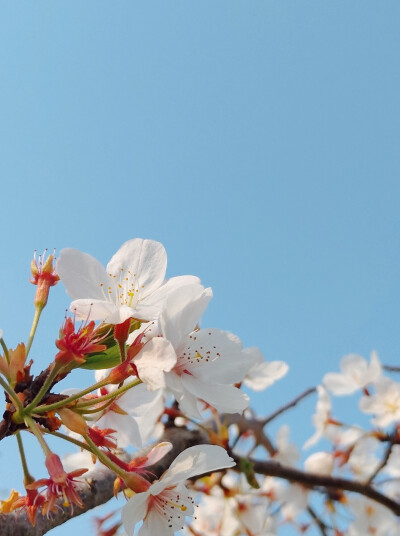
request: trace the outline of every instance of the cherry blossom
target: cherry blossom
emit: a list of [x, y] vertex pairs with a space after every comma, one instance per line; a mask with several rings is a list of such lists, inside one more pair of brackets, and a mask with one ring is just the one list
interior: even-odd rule
[[246, 386], [256, 391], [260, 391], [272, 385], [277, 380], [281, 378], [288, 372], [289, 368], [285, 362], [281, 361], [275, 361], [269, 362], [265, 361], [261, 351], [256, 347], [252, 347], [243, 349], [244, 358], [252, 362], [252, 364], [247, 372], [243, 382]]
[[[163, 337], [155, 337], [148, 342], [135, 360], [139, 376], [152, 389], [160, 388], [166, 385], [173, 393], [184, 413], [192, 417], [201, 418], [198, 403], [201, 399], [220, 411], [229, 413], [242, 412], [248, 405], [249, 397], [232, 384], [242, 381], [251, 363], [243, 354], [241, 341], [233, 334], [216, 329], [195, 329], [212, 295], [210, 289], [205, 289], [200, 285], [187, 285], [170, 294], [159, 318], [160, 326]], [[176, 360], [174, 366], [164, 374], [162, 369], [167, 361], [172, 362]]]
[[346, 395], [351, 394], [357, 390], [365, 388], [369, 384], [376, 381], [379, 377], [381, 373], [381, 367], [378, 356], [376, 352], [372, 352], [369, 365], [364, 358], [356, 354], [350, 354], [343, 357], [340, 364], [341, 373], [329, 373], [324, 376], [323, 381], [324, 386], [336, 395]]
[[359, 406], [362, 411], [366, 413], [376, 415], [372, 420], [372, 423], [381, 427], [386, 427], [400, 420], [400, 384], [393, 381], [388, 378], [384, 377], [375, 383], [375, 394], [369, 396], [365, 396], [360, 399]]
[[77, 315], [87, 320], [102, 320], [114, 324], [119, 324], [131, 317], [144, 320], [150, 320], [156, 316], [165, 297], [171, 290], [183, 284], [199, 280], [193, 276], [182, 276], [164, 280], [167, 263], [166, 251], [161, 243], [151, 240], [136, 239], [126, 241], [110, 260], [105, 269], [100, 262], [90, 255], [71, 248], [63, 249], [56, 265], [57, 272], [66, 288], [67, 292], [72, 299], [71, 308]]
[[182, 528], [185, 516], [193, 516], [194, 511], [193, 500], [184, 484], [185, 480], [197, 475], [225, 468], [234, 466], [235, 462], [229, 457], [225, 450], [220, 447], [212, 445], [202, 445], [188, 448], [178, 455], [167, 471], [163, 474], [159, 480], [153, 482], [147, 491], [135, 494], [122, 509], [122, 523], [128, 536], [133, 535], [135, 525], [143, 519], [143, 524], [139, 531], [138, 536], [153, 536], [157, 534], [166, 536], [170, 536]]

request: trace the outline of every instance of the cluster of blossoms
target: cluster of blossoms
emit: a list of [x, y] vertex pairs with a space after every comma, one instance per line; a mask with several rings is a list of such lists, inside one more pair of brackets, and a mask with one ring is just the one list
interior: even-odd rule
[[[165, 278], [167, 259], [164, 247], [153, 240], [134, 239], [123, 244], [105, 268], [94, 257], [74, 249], [63, 249], [55, 265], [53, 256], [35, 258], [32, 264], [32, 281], [37, 287], [33, 325], [28, 341], [14, 350], [7, 347], [1, 333], [0, 384], [5, 391], [6, 407], [0, 427], [0, 438], [16, 435], [24, 473], [25, 496], [13, 490], [8, 499], [2, 500], [0, 510], [5, 514], [23, 511], [34, 526], [38, 515], [56, 517], [61, 510], [71, 508], [71, 515], [84, 509], [84, 488], [102, 464], [113, 473], [115, 495], [122, 492], [126, 499], [119, 522], [106, 529], [110, 516], [98, 520], [98, 534], [112, 536], [123, 529], [128, 536], [172, 535], [181, 529], [189, 536], [269, 536], [289, 524], [303, 533], [316, 527], [325, 535], [399, 535], [400, 495], [400, 384], [383, 375], [378, 357], [374, 353], [369, 364], [356, 354], [344, 357], [340, 373], [326, 374], [321, 386], [310, 389], [266, 418], [255, 418], [246, 389], [262, 391], [287, 374], [288, 366], [280, 361], [266, 362], [257, 348], [244, 348], [237, 335], [214, 328], [200, 328], [200, 321], [212, 297], [212, 289], [204, 287], [195, 275]], [[72, 317], [66, 317], [56, 341], [57, 352], [48, 368], [35, 377], [31, 374], [32, 361], [27, 360], [42, 311], [47, 303], [49, 290], [61, 280], [72, 300], [70, 307]], [[322, 439], [330, 447], [307, 456], [300, 468], [300, 450], [289, 441], [289, 427], [282, 426], [273, 439], [267, 430], [269, 423], [315, 390], [319, 395], [313, 421], [317, 432], [306, 442], [305, 449]], [[373, 416], [371, 431], [342, 423], [333, 417], [329, 391], [337, 396], [350, 394], [361, 391], [360, 410]], [[34, 479], [29, 470], [22, 440], [23, 432], [32, 432], [43, 449], [48, 478]], [[95, 370], [94, 383], [86, 388], [55, 391], [56, 385], [75, 369]], [[50, 435], [79, 446], [80, 452], [63, 461], [49, 446]], [[322, 492], [322, 513], [315, 511], [312, 496]]]

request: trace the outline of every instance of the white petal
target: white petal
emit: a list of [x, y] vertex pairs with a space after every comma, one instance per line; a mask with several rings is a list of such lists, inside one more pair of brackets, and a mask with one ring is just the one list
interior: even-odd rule
[[[110, 323], [118, 323], [120, 316], [119, 308], [115, 304], [103, 300], [93, 299], [78, 299], [71, 302], [70, 308], [71, 312], [76, 313], [81, 319], [94, 320], [106, 320]], [[113, 322], [115, 318], [117, 321]], [[109, 319], [113, 319], [110, 322]]]
[[381, 375], [382, 369], [380, 361], [378, 355], [376, 351], [372, 351], [371, 356], [369, 368], [369, 372], [371, 380], [369, 381], [374, 381], [378, 380], [379, 376]]
[[163, 515], [156, 510], [150, 509], [146, 518], [143, 523], [143, 524], [138, 533], [138, 536], [173, 536], [174, 532], [172, 528], [167, 525], [167, 522]]
[[[214, 445], [197, 445], [187, 449], [180, 453], [160, 480], [165, 488], [184, 481], [193, 476], [200, 475], [221, 469], [235, 466], [235, 462], [222, 447]], [[154, 489], [152, 484], [151, 489]]]
[[333, 472], [334, 466], [334, 458], [332, 453], [319, 451], [312, 454], [306, 459], [304, 463], [304, 467], [305, 471], [315, 474], [325, 475], [329, 475]]
[[168, 295], [180, 287], [188, 285], [200, 285], [201, 283], [199, 277], [186, 275], [184, 276], [178, 276], [170, 278], [166, 281], [146, 299], [146, 303], [150, 305], [155, 305], [161, 308]]
[[165, 456], [173, 447], [172, 443], [166, 442], [162, 442], [153, 447], [147, 455], [146, 466], [152, 465], [154, 464]]
[[256, 391], [262, 390], [270, 386], [278, 379], [279, 379], [285, 375], [289, 369], [288, 365], [284, 362], [280, 361], [267, 362], [265, 361], [261, 363], [255, 363], [248, 372], [244, 380], [245, 385]]
[[236, 336], [229, 332], [222, 331], [218, 329], [201, 329], [185, 338], [184, 343], [178, 351], [179, 358], [178, 365], [181, 370], [185, 369], [203, 381], [221, 384], [232, 384], [242, 381], [251, 364], [243, 355], [241, 342]]
[[358, 389], [358, 384], [349, 376], [343, 374], [337, 373], [327, 373], [323, 378], [323, 385], [333, 393], [338, 396], [343, 395], [351, 394]]
[[107, 266], [107, 272], [118, 276], [122, 270], [129, 270], [132, 276], [137, 275], [135, 280], [140, 291], [141, 299], [143, 299], [161, 285], [164, 279], [167, 265], [167, 257], [164, 247], [161, 243], [151, 240], [145, 240], [137, 238], [125, 242], [112, 258]]
[[355, 354], [348, 354], [341, 359], [340, 366], [342, 373], [351, 376], [355, 372], [357, 372], [365, 370], [367, 366], [366, 360], [362, 356]]
[[142, 520], [143, 520], [146, 515], [148, 504], [149, 494], [147, 491], [142, 493], [138, 493], [133, 496], [122, 509], [122, 523], [126, 532], [128, 536], [133, 536], [134, 529], [136, 524]]
[[[114, 284], [99, 261], [90, 255], [71, 248], [67, 248], [62, 250], [56, 264], [56, 270], [62, 282], [65, 286], [68, 294], [72, 299], [85, 298], [90, 298], [102, 300], [107, 299], [102, 289]], [[103, 287], [100, 287], [101, 283], [103, 283]]]
[[179, 287], [169, 294], [165, 302], [163, 310], [160, 319], [160, 324], [163, 334], [171, 342], [176, 350], [185, 336], [194, 330], [206, 308], [212, 296], [212, 292], [210, 288], [206, 289], [200, 284], [195, 283]]
[[125, 448], [129, 446], [133, 446], [137, 448], [142, 448], [142, 440], [137, 421], [129, 415], [122, 415], [108, 410], [97, 422], [96, 424], [99, 428], [104, 429], [108, 428], [116, 431], [115, 437], [119, 448]]
[[165, 382], [164, 373], [169, 371], [174, 367], [177, 358], [174, 350], [170, 342], [163, 338], [159, 337], [155, 337], [146, 343], [144, 347], [134, 359], [134, 362], [137, 368], [140, 379], [145, 383], [150, 390], [165, 388]]
[[208, 403], [221, 412], [232, 413], [241, 413], [249, 406], [249, 397], [239, 389], [230, 385], [214, 384], [205, 383], [191, 375], [183, 374], [181, 380], [184, 387], [198, 398]]

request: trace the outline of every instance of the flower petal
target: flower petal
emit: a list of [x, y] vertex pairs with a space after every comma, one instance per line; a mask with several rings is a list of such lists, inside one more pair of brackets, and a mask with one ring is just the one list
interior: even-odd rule
[[113, 303], [97, 299], [78, 299], [71, 302], [70, 308], [71, 312], [76, 313], [78, 317], [87, 320], [107, 320], [108, 323], [120, 323], [121, 314], [120, 309]]
[[[196, 445], [187, 449], [180, 453], [160, 480], [165, 488], [184, 481], [193, 476], [199, 475], [225, 468], [232, 467], [236, 464], [234, 461], [223, 448], [215, 445]], [[149, 490], [153, 491], [153, 484]]]
[[169, 294], [166, 300], [160, 319], [160, 324], [164, 337], [170, 341], [175, 349], [177, 349], [184, 337], [194, 330], [206, 308], [212, 296], [212, 292], [211, 288], [204, 289], [203, 285], [195, 283], [179, 287]]
[[163, 338], [159, 337], [155, 337], [146, 343], [144, 347], [135, 358], [134, 362], [137, 368], [140, 379], [146, 384], [149, 390], [161, 389], [165, 387], [165, 382], [164, 373], [170, 371], [174, 366], [177, 359], [176, 354], [170, 342]]
[[110, 260], [107, 266], [107, 273], [120, 276], [121, 270], [130, 270], [131, 276], [135, 277], [136, 284], [140, 291], [141, 300], [160, 286], [164, 279], [167, 265], [167, 256], [163, 245], [156, 241], [136, 238], [125, 242]]
[[144, 492], [142, 493], [138, 493], [133, 496], [122, 509], [122, 523], [126, 532], [128, 536], [133, 536], [135, 525], [142, 520], [143, 520], [146, 515], [148, 506], [149, 492]]
[[173, 536], [174, 532], [173, 528], [167, 525], [167, 520], [158, 512], [152, 509], [148, 513], [138, 533], [138, 536], [153, 536], [157, 535], [168, 536]]
[[180, 369], [186, 369], [195, 376], [205, 382], [224, 384], [232, 384], [242, 381], [252, 363], [243, 354], [241, 341], [232, 333], [212, 328], [214, 329], [202, 329], [192, 333], [184, 339], [184, 343], [178, 354], [179, 358], [178, 364]]
[[113, 284], [101, 263], [96, 259], [88, 254], [72, 248], [67, 248], [62, 250], [56, 264], [56, 270], [69, 295], [72, 299], [85, 298], [90, 298], [102, 300], [107, 300], [107, 297], [103, 291], [103, 287], [101, 287], [101, 282], [106, 287]]
[[203, 400], [217, 409], [218, 411], [228, 413], [241, 413], [249, 406], [249, 397], [243, 392], [235, 387], [230, 385], [212, 384], [206, 383], [189, 374], [182, 374], [181, 380], [184, 387], [198, 398]]

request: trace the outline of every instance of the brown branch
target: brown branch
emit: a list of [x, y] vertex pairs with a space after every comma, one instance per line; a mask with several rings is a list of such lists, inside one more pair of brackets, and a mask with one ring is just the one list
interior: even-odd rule
[[[238, 428], [238, 435], [240, 436], [251, 431], [254, 437], [257, 446], [261, 445], [266, 449], [270, 456], [274, 456], [277, 451], [275, 447], [264, 431], [264, 422], [256, 418], [247, 418], [243, 415], [237, 414], [221, 414], [221, 420], [229, 425], [235, 424]], [[207, 423], [206, 426], [211, 424]]]
[[[74, 510], [63, 506], [61, 500], [57, 506], [57, 512], [51, 514], [48, 518], [38, 514], [34, 528], [30, 523], [23, 509], [6, 515], [0, 515], [0, 536], [41, 536], [72, 518], [80, 515], [92, 509], [109, 501], [114, 495], [113, 485], [116, 475], [103, 466], [91, 473], [86, 480], [80, 487], [79, 494], [84, 505], [82, 509], [74, 506]], [[194, 445], [208, 443], [208, 439], [203, 433], [196, 431], [190, 431], [184, 428], [166, 428], [161, 441], [170, 441], [173, 445], [172, 450], [156, 464], [148, 468], [152, 475], [151, 480], [159, 478], [177, 456], [181, 452], [187, 448]]]
[[307, 511], [315, 523], [318, 527], [322, 536], [327, 536], [327, 532], [326, 531], [327, 527], [325, 524], [316, 513], [311, 506], [307, 506]]
[[311, 387], [299, 395], [294, 399], [290, 402], [279, 408], [269, 416], [262, 420], [263, 425], [267, 424], [280, 415], [289, 409], [296, 406], [299, 402], [310, 394], [316, 392], [316, 387]]
[[400, 372], [400, 366], [383, 365], [383, 369], [388, 371], [391, 372]]
[[392, 452], [394, 444], [395, 444], [396, 440], [397, 430], [395, 429], [389, 438], [389, 442], [385, 451], [384, 457], [376, 469], [368, 479], [365, 484], [371, 484], [372, 482], [378, 474], [386, 465]]
[[[291, 467], [284, 466], [273, 460], [262, 461], [250, 460], [256, 473], [262, 474], [268, 476], [273, 476], [297, 483], [309, 488], [314, 489], [323, 488], [327, 493], [330, 490], [339, 490], [348, 491], [360, 494], [373, 500], [381, 504], [391, 510], [396, 516], [400, 516], [400, 504], [380, 492], [368, 484], [343, 478], [308, 473]], [[234, 460], [238, 462], [239, 458], [234, 455]]]

